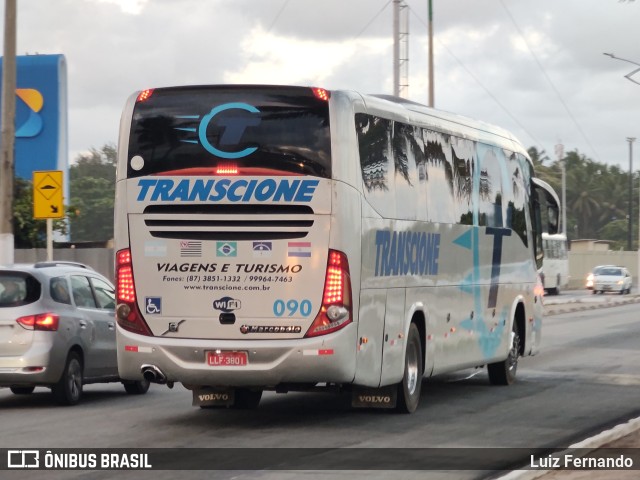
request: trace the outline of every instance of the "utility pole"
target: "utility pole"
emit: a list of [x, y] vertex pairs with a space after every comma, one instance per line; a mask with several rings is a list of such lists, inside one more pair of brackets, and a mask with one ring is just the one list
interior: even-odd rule
[[628, 217], [628, 246], [627, 251], [633, 251], [632, 244], [632, 227], [633, 205], [633, 170], [632, 166], [633, 162], [633, 153], [632, 144], [636, 139], [633, 137], [628, 137], [626, 139], [629, 143], [629, 179], [628, 186], [629, 194]]
[[428, 5], [428, 34], [429, 38], [428, 45], [428, 55], [429, 77], [429, 88], [428, 107], [435, 107], [434, 100], [434, 76], [433, 53], [433, 15], [432, 0], [429, 0]]
[[562, 194], [561, 204], [562, 220], [562, 228], [561, 232], [567, 235], [566, 206], [566, 162], [564, 158], [564, 147], [562, 143], [560, 143], [555, 146], [555, 151], [557, 156], [557, 160], [561, 167]]
[[15, 98], [16, 82], [16, 0], [5, 0], [4, 51], [3, 55], [2, 74], [1, 145], [0, 172], [0, 264], [14, 264], [13, 202], [14, 180], [14, 150], [15, 128], [15, 108], [16, 102]]
[[408, 39], [409, 33], [408, 8], [404, 0], [393, 0], [393, 36], [394, 46], [393, 50], [394, 96], [400, 96], [406, 98], [408, 95], [408, 61], [409, 63], [408, 54], [409, 46]]
[[393, 0], [393, 72], [394, 79], [393, 82], [393, 92], [394, 96], [399, 96], [400, 86], [400, 70], [399, 66], [400, 48], [399, 36], [400, 24], [400, 4], [402, 0]]

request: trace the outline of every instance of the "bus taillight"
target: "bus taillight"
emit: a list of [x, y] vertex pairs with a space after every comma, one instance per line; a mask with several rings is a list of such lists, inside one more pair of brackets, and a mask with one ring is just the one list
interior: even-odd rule
[[139, 93], [137, 97], [136, 102], [143, 102], [147, 100], [152, 96], [154, 89], [145, 89]]
[[221, 163], [216, 167], [215, 172], [216, 175], [237, 175], [239, 172], [238, 166], [236, 164], [232, 163]]
[[330, 97], [330, 92], [324, 88], [320, 88], [314, 87], [312, 90], [314, 94], [317, 98], [321, 100], [328, 101]]
[[118, 324], [124, 329], [136, 333], [144, 335], [152, 336], [152, 333], [143, 319], [137, 306], [131, 259], [131, 253], [129, 249], [117, 251], [116, 258], [117, 303], [116, 316]]
[[329, 256], [326, 269], [325, 280], [322, 305], [320, 310], [306, 334], [305, 337], [311, 337], [328, 334], [338, 330], [352, 322], [351, 287], [348, 261], [346, 255], [342, 252], [334, 250], [329, 250]]

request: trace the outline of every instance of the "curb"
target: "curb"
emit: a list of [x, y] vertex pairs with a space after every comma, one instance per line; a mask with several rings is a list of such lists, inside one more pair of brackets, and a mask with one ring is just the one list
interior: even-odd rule
[[640, 303], [640, 295], [635, 295], [637, 296], [622, 298], [620, 299], [608, 298], [604, 301], [592, 302], [576, 302], [563, 304], [555, 303], [544, 306], [544, 316], [550, 316], [559, 314], [604, 308], [608, 308], [623, 305], [638, 303]]
[[[571, 449], [586, 449], [590, 452], [633, 433], [640, 430], [640, 417], [638, 417], [618, 425], [593, 436], [571, 445], [565, 451], [554, 454], [560, 456]], [[613, 299], [607, 298], [606, 301], [600, 302], [586, 303], [578, 302], [563, 304], [551, 304], [545, 307], [544, 316], [549, 316], [566, 313], [612, 307], [629, 304], [640, 303], [640, 295], [635, 295], [632, 297], [627, 297], [623, 299]], [[514, 470], [504, 475], [494, 478], [494, 480], [536, 480], [548, 474], [559, 471], [556, 469], [548, 469], [546, 470]]]
[[[562, 456], [571, 449], [587, 449], [586, 454], [607, 444], [622, 438], [640, 429], [640, 417], [638, 417], [618, 425], [570, 446], [566, 450], [554, 454], [554, 456]], [[559, 471], [561, 469], [549, 469], [547, 470], [514, 470], [502, 476], [494, 478], [494, 480], [534, 480], [550, 473]]]

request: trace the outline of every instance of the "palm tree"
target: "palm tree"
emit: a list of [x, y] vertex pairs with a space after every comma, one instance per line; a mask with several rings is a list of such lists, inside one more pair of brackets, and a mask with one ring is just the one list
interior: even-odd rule
[[578, 236], [585, 238], [596, 238], [598, 229], [594, 218], [600, 215], [600, 207], [602, 200], [599, 194], [602, 190], [600, 186], [600, 177], [603, 166], [596, 163], [575, 151], [568, 153], [566, 157], [567, 171], [567, 213], [571, 212], [578, 221]]

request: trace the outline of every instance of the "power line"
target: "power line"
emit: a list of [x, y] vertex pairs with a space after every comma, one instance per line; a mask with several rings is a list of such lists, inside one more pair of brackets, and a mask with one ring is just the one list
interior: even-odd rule
[[291, 0], [285, 0], [279, 11], [277, 13], [275, 17], [267, 30], [267, 33], [271, 31], [274, 27], [276, 23], [287, 6], [290, 1]]
[[544, 76], [557, 96], [569, 116], [587, 144], [592, 150], [599, 162], [600, 161], [599, 156], [595, 148], [591, 144], [588, 138], [582, 129], [580, 125], [569, 108], [563, 97], [549, 76], [527, 41], [525, 36], [511, 13], [502, 0], [499, 0], [504, 9], [511, 20], [514, 26], [523, 40], [527, 48]]
[[353, 39], [358, 39], [377, 18], [386, 8], [390, 3], [391, 5], [392, 0], [388, 0], [385, 4], [373, 17], [356, 35]]
[[[535, 136], [529, 132], [527, 128], [522, 125], [518, 120], [498, 99], [463, 63], [448, 47], [437, 38], [436, 39], [437, 42], [459, 65], [485, 92], [514, 122], [517, 125], [542, 149], [543, 144], [537, 140]], [[428, 26], [410, 6], [409, 9], [418, 21], [428, 28]]]

